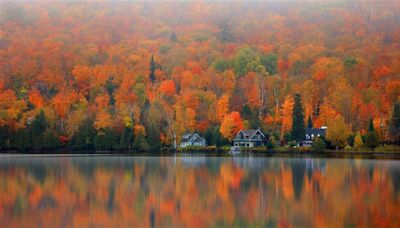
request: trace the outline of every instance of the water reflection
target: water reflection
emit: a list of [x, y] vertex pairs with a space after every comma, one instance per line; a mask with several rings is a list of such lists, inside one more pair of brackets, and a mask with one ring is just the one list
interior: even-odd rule
[[65, 226], [231, 226], [298, 226], [305, 227], [316, 226], [320, 227], [365, 226], [400, 226], [400, 161], [347, 160], [349, 159], [271, 158], [242, 157], [226, 158], [204, 157], [128, 157], [94, 156], [90, 157], [0, 157], [0, 227], [19, 226], [29, 227], [33, 225], [54, 227]]

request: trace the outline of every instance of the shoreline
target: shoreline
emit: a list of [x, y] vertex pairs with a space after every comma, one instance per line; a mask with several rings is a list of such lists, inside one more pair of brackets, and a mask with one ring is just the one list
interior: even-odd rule
[[116, 151], [70, 151], [66, 150], [54, 151], [43, 151], [39, 152], [35, 151], [28, 152], [12, 151], [0, 151], [0, 157], [41, 157], [45, 156], [58, 157], [76, 157], [83, 156], [81, 157], [94, 156], [131, 156], [166, 157], [177, 156], [222, 157], [245, 157], [249, 156], [256, 157], [273, 157], [316, 158], [337, 158], [360, 159], [385, 159], [400, 160], [400, 151], [356, 151], [334, 150], [327, 150], [319, 152], [294, 150], [287, 150], [283, 151], [275, 150], [244, 150], [239, 153], [241, 154], [231, 155], [228, 151], [220, 149], [216, 150], [186, 149], [184, 150], [168, 150], [153, 152]]

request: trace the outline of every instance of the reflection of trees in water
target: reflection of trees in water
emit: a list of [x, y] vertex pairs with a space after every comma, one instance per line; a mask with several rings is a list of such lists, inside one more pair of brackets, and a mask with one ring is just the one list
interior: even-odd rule
[[[349, 160], [258, 158], [254, 157], [217, 158], [178, 157], [149, 158], [137, 157], [77, 157], [71, 158], [37, 159], [0, 161], [0, 225], [8, 225], [12, 222], [20, 226], [24, 225], [23, 221], [27, 220], [31, 224], [46, 224], [44, 214], [49, 213], [58, 226], [88, 225], [99, 226], [127, 225], [144, 226], [187, 226], [196, 224], [200, 226], [210, 226], [218, 224], [222, 226], [265, 226], [272, 224], [279, 226], [288, 225], [311, 226], [341, 226], [347, 224], [362, 226], [373, 224], [373, 212], [385, 208], [385, 213], [377, 214], [379, 221], [389, 221], [393, 224], [399, 224], [395, 210], [400, 209], [398, 196], [400, 174], [397, 161], [392, 163], [361, 161], [354, 162]], [[361, 207], [362, 214], [355, 216], [354, 210]], [[363, 199], [368, 197], [368, 205]]]
[[306, 169], [306, 164], [304, 160], [299, 160], [301, 161], [295, 161], [291, 163], [292, 173], [293, 177], [292, 182], [293, 180], [293, 187], [296, 199], [300, 199], [301, 194], [303, 187], [304, 177]]
[[400, 197], [398, 195], [400, 192], [400, 167], [398, 166], [395, 166], [391, 167], [389, 172], [390, 172], [393, 185], [394, 189], [394, 193], [396, 194], [396, 197]]

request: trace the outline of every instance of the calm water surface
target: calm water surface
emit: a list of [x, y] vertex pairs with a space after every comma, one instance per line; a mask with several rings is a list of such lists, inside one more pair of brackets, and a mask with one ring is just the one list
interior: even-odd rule
[[301, 158], [221, 157], [137, 157], [111, 156], [85, 156], [53, 157], [49, 156], [29, 157], [0, 156], [0, 227], [16, 226], [20, 227], [101, 226], [147, 226], [230, 226], [313, 227], [342, 227], [346, 226], [379, 227], [400, 227], [400, 160], [369, 160]]

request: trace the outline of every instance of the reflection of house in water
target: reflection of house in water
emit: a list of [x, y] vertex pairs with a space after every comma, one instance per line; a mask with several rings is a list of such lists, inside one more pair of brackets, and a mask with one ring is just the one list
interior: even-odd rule
[[245, 157], [241, 156], [242, 157], [232, 157], [234, 164], [240, 167], [245, 168], [251, 170], [264, 170], [267, 163], [267, 161], [270, 161], [266, 158], [257, 157], [249, 156]]
[[204, 166], [206, 165], [207, 157], [199, 155], [190, 156], [188, 155], [186, 156], [175, 156], [174, 159], [174, 163], [180, 163], [184, 165], [186, 167], [195, 167]]

